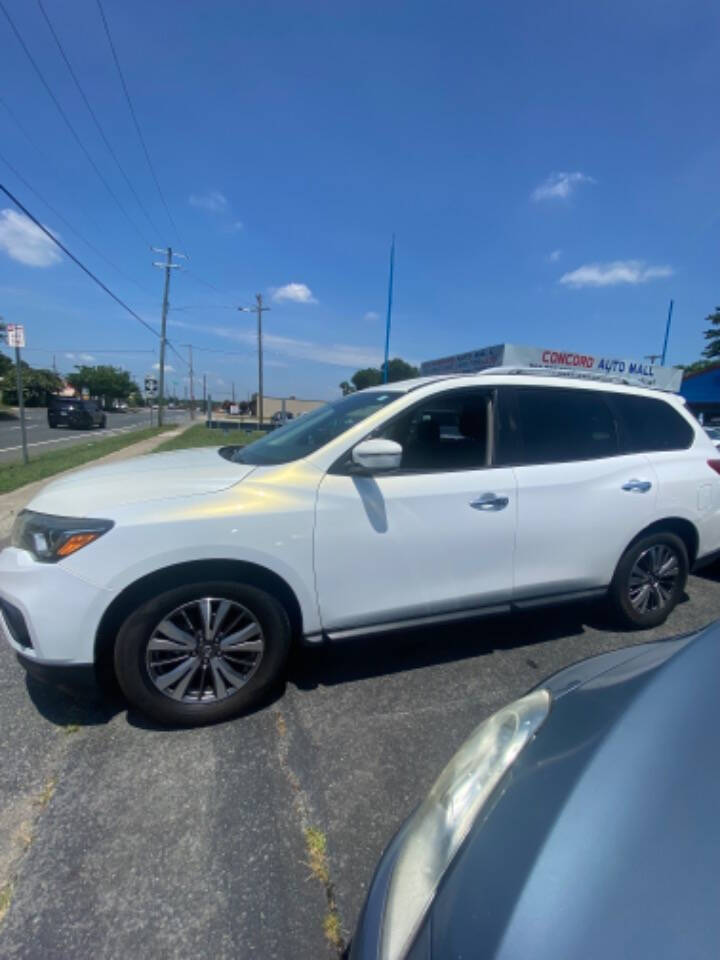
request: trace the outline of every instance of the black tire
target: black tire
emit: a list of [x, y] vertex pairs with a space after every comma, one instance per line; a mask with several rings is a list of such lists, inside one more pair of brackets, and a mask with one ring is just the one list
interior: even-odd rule
[[[147, 601], [129, 615], [119, 630], [114, 651], [114, 664], [117, 680], [127, 699], [142, 713], [164, 724], [200, 725], [228, 719], [256, 705], [282, 677], [291, 644], [291, 629], [286, 609], [275, 597], [256, 587], [227, 581], [209, 581], [189, 584], [167, 591]], [[205, 702], [174, 699], [156, 687], [148, 666], [148, 645], [159, 624], [184, 605], [203, 598], [231, 601], [242, 606], [260, 625], [264, 647], [255, 667], [244, 684], [223, 698]]]
[[105, 429], [107, 425], [107, 420], [106, 415], [103, 415], [100, 425], [100, 429]]
[[[678, 536], [670, 532], [656, 532], [633, 543], [626, 551], [619, 562], [609, 590], [609, 598], [616, 620], [622, 626], [632, 629], [648, 629], [662, 624], [682, 597], [685, 589], [689, 566], [686, 546]], [[658, 576], [652, 571], [653, 557], [665, 557], [668, 564], [666, 576]], [[642, 602], [646, 595], [648, 599], [647, 608], [642, 610]], [[646, 585], [647, 589], [643, 595], [639, 593]], [[631, 597], [634, 592], [635, 604]], [[652, 548], [659, 548], [655, 553]]]
[[48, 421], [48, 426], [50, 429], [54, 429], [57, 428], [57, 423], [53, 421]]

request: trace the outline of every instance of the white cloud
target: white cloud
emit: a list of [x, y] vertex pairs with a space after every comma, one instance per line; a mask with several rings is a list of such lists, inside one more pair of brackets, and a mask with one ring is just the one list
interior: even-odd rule
[[[165, 372], [175, 372], [175, 368], [169, 364], [165, 364]], [[161, 365], [157, 362], [152, 365], [153, 370], [159, 370]]]
[[363, 321], [370, 323], [377, 322], [380, 318], [379, 312], [374, 311], [367, 311], [363, 317]]
[[[306, 360], [331, 365], [356, 369], [369, 366], [378, 366], [382, 361], [382, 352], [371, 347], [328, 343], [319, 343], [263, 333], [263, 343], [267, 352], [299, 360]], [[255, 330], [245, 330], [219, 326], [201, 326], [171, 319], [169, 324], [183, 328], [200, 330], [228, 340], [245, 344], [254, 349], [257, 343]]]
[[214, 213], [224, 213], [228, 208], [228, 202], [226, 197], [220, 191], [212, 190], [204, 194], [191, 194], [189, 198], [190, 205], [203, 210]]
[[548, 262], [554, 263], [559, 261], [562, 255], [562, 249], [556, 249], [551, 252], [547, 257]]
[[299, 303], [315, 303], [317, 302], [310, 289], [305, 283], [291, 282], [274, 290], [272, 297], [274, 301], [278, 302], [289, 301]]
[[671, 266], [646, 266], [643, 260], [628, 260], [603, 263], [593, 263], [584, 265], [573, 271], [564, 274], [558, 282], [564, 285], [575, 288], [590, 287], [604, 287], [625, 284], [635, 285], [647, 282], [654, 279], [666, 278], [672, 275], [674, 271]]
[[70, 352], [65, 354], [65, 358], [72, 360], [77, 360], [81, 361], [85, 363], [91, 363], [95, 361], [96, 357], [88, 353], [74, 353]]
[[60, 261], [61, 257], [53, 243], [28, 217], [11, 209], [3, 209], [0, 213], [0, 247], [14, 260], [28, 266], [41, 267], [50, 266]]
[[531, 199], [535, 202], [552, 199], [567, 199], [575, 190], [578, 186], [584, 183], [595, 183], [594, 178], [580, 172], [557, 172], [549, 175], [544, 182], [535, 188], [531, 195]]
[[227, 233], [236, 233], [241, 231], [245, 228], [243, 222], [239, 220], [235, 220], [225, 228]]

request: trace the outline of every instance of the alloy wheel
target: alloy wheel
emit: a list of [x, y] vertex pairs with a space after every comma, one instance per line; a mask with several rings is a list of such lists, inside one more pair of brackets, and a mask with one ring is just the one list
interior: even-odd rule
[[176, 608], [160, 621], [152, 632], [146, 648], [146, 667], [154, 686], [166, 696], [174, 700], [189, 703], [209, 703], [226, 699], [243, 686], [256, 671], [263, 657], [265, 642], [260, 622], [245, 606], [236, 601], [223, 598], [204, 597], [186, 603]]
[[675, 590], [680, 573], [680, 563], [676, 552], [667, 544], [655, 544], [642, 552], [635, 562], [630, 573], [629, 584], [629, 600], [634, 609], [640, 614], [649, 614], [665, 608], [670, 602]]

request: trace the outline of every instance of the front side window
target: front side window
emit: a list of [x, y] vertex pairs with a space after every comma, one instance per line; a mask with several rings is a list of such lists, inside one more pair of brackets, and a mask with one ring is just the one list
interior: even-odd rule
[[232, 454], [230, 459], [236, 462], [258, 465], [274, 465], [298, 460], [311, 454], [401, 396], [401, 392], [370, 390], [352, 394], [297, 418], [290, 420], [287, 424]]
[[397, 417], [376, 435], [398, 442], [404, 448], [401, 469], [422, 472], [480, 469], [489, 463], [489, 421], [490, 393], [486, 390], [456, 390], [451, 392], [432, 396]]
[[620, 451], [617, 426], [612, 412], [602, 392], [550, 387], [529, 387], [516, 389], [516, 420], [521, 443], [521, 463], [536, 464], [579, 461], [616, 456]]

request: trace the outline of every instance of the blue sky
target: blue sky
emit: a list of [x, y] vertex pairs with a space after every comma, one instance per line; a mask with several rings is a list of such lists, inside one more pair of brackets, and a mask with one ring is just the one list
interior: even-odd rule
[[[214, 396], [222, 396], [235, 380], [239, 397], [256, 388], [252, 317], [232, 309], [262, 291], [272, 309], [265, 316], [267, 393], [326, 398], [357, 368], [382, 359], [389, 237], [397, 234], [395, 305], [391, 353], [415, 362], [501, 341], [637, 357], [660, 350], [668, 300], [676, 300], [669, 361], [690, 363], [701, 353], [703, 320], [719, 301], [717, 241], [720, 222], [720, 130], [717, 124], [717, 65], [720, 60], [720, 7], [706, 2], [507, 3], [409, 2], [220, 2], [104, 0], [104, 6], [140, 123], [182, 241], [174, 235], [141, 152], [111, 59], [95, 0], [44, 0], [45, 8], [118, 156], [158, 230], [151, 230], [99, 137], [35, 2], [2, 0], [93, 158], [144, 236], [158, 246], [170, 243], [190, 255], [187, 271], [173, 275], [169, 334], [174, 344], [196, 344], [196, 371], [208, 373]], [[34, 144], [0, 102], [0, 152], [68, 222], [61, 221], [0, 161], [1, 181], [144, 319], [158, 326], [163, 279], [146, 244], [128, 224], [76, 145], [0, 11], [0, 94]], [[30, 362], [68, 369], [85, 353], [96, 362], [116, 362], [142, 377], [153, 365], [158, 341], [38, 238], [3, 198], [0, 202], [0, 315], [27, 326]], [[187, 369], [171, 354], [169, 379], [182, 384]], [[121, 274], [80, 241], [67, 222], [120, 269]]]

